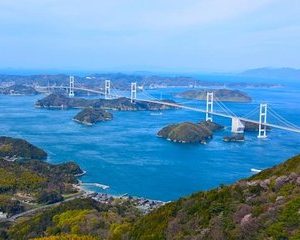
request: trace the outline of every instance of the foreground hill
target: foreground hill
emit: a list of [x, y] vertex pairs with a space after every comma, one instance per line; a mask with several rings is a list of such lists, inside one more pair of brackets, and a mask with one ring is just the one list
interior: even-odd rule
[[27, 239], [38, 237], [45, 240], [58, 239], [116, 239], [133, 240], [182, 239], [186, 240], [193, 239], [217, 240], [232, 239], [248, 240], [246, 239], [295, 240], [300, 239], [300, 155], [274, 167], [266, 170], [258, 174], [228, 186], [221, 186], [213, 190], [196, 193], [165, 205], [143, 216], [127, 202], [116, 202], [112, 204], [100, 204], [90, 199], [77, 199], [63, 204], [18, 222], [9, 227], [8, 232], [4, 233], [9, 239]]
[[190, 196], [168, 204], [160, 208], [139, 220], [133, 227], [131, 231], [131, 239], [230, 239], [288, 239], [293, 240], [300, 239], [300, 156], [297, 156], [275, 167], [266, 170], [249, 178], [228, 186], [222, 186], [216, 189], [209, 191], [196, 193]]
[[52, 203], [63, 200], [63, 195], [77, 193], [78, 189], [73, 185], [78, 183], [76, 176], [83, 173], [83, 172], [76, 163], [71, 162], [55, 165], [42, 161], [47, 155], [43, 150], [36, 147], [23, 139], [16, 139], [8, 137], [0, 137], [0, 222], [14, 215], [43, 205]]
[[10, 228], [6, 236], [11, 239], [25, 240], [44, 236], [48, 236], [44, 238], [49, 240], [54, 239], [62, 240], [61, 239], [71, 240], [82, 239], [80, 240], [121, 239], [122, 233], [125, 240], [128, 239], [127, 233], [123, 232], [127, 231], [133, 222], [141, 216], [141, 212], [137, 209], [133, 207], [129, 201], [121, 201], [108, 204], [101, 203], [89, 198], [84, 199], [78, 199], [61, 204], [61, 205], [37, 214], [33, 217], [25, 218]]

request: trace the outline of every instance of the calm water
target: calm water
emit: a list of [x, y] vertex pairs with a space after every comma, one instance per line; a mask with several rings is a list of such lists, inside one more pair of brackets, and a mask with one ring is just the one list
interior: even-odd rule
[[[88, 173], [82, 177], [82, 182], [96, 182], [111, 186], [108, 193], [117, 194], [128, 194], [163, 200], [172, 200], [199, 190], [207, 189], [217, 186], [222, 183], [231, 183], [241, 178], [251, 175], [251, 168], [263, 169], [278, 163], [300, 152], [300, 135], [275, 129], [270, 132], [267, 140], [260, 140], [256, 138], [257, 133], [246, 134], [246, 141], [242, 143], [224, 143], [221, 138], [229, 133], [228, 129], [215, 134], [213, 140], [206, 145], [185, 145], [172, 143], [156, 137], [157, 131], [164, 126], [171, 123], [186, 121], [199, 121], [204, 119], [204, 114], [181, 110], [172, 110], [163, 112], [163, 115], [154, 115], [149, 112], [114, 112], [114, 120], [110, 122], [100, 123], [92, 127], [86, 127], [72, 121], [72, 118], [79, 110], [56, 110], [34, 109], [34, 102], [44, 96], [24, 97], [26, 96], [0, 96], [0, 134], [23, 138], [46, 150], [49, 155], [48, 161], [52, 163], [58, 163], [70, 160], [75, 161]], [[261, 102], [266, 101], [278, 112], [294, 123], [300, 126], [300, 88], [290, 85], [282, 88], [266, 89], [242, 89], [252, 96], [254, 102], [247, 104], [230, 103], [225, 105], [238, 114], [246, 114]], [[163, 89], [148, 92], [159, 97], [162, 91], [164, 97], [168, 97], [173, 93], [183, 89]], [[229, 126], [230, 122], [226, 119], [214, 118], [216, 122]], [[189, 105], [204, 107], [204, 102], [189, 101]], [[101, 191], [95, 187], [90, 189]], [[270, 121], [276, 122], [271, 116]], [[258, 118], [257, 113], [253, 118]]]

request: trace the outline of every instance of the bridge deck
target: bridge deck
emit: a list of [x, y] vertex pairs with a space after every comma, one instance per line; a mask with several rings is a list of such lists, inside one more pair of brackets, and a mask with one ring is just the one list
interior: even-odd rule
[[[176, 107], [189, 110], [203, 113], [207, 113], [207, 111], [198, 108], [186, 106], [184, 105], [173, 103], [164, 102], [160, 101], [151, 100], [137, 99], [137, 101], [152, 102], [150, 103], [164, 104], [164, 105]], [[226, 118], [232, 118], [236, 117], [242, 121], [248, 122], [250, 123], [259, 124], [259, 121], [257, 121], [241, 117], [235, 116], [230, 115], [216, 112], [208, 112], [213, 115]], [[282, 126], [274, 124], [268, 123], [264, 124], [262, 124], [262, 125], [283, 130], [299, 133], [300, 133], [300, 129], [296, 129]]]
[[[183, 105], [175, 103], [166, 102], [154, 100], [142, 99], [136, 99], [136, 101], [146, 102], [160, 104], [189, 110], [203, 113], [207, 113], [207, 111], [202, 109], [197, 108]], [[236, 117], [242, 121], [248, 122], [250, 123], [259, 124], [259, 121], [249, 119], [245, 118], [217, 112], [208, 112], [212, 115], [227, 118], [231, 118], [231, 119]], [[287, 127], [269, 123], [266, 123], [261, 125], [272, 127], [270, 128], [275, 128], [279, 129], [293, 132], [298, 133], [300, 133], [300, 129]], [[106, 94], [102, 91], [101, 91], [90, 89], [79, 87], [74, 87], [74, 90], [78, 90], [85, 91], [104, 95]], [[70, 87], [68, 86], [51, 86], [50, 88], [62, 89], [66, 89]], [[37, 89], [48, 89], [48, 87], [37, 87]], [[110, 96], [115, 97], [120, 97], [122, 96], [112, 95]]]

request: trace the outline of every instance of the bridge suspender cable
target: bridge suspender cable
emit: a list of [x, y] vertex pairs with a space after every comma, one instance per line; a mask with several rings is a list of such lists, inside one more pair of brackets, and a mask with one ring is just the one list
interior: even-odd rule
[[[214, 98], [213, 93], [209, 93], [207, 97], [207, 101], [206, 110], [175, 103], [165, 102], [154, 97], [144, 91], [140, 93], [150, 99], [137, 98], [137, 84], [132, 82], [131, 87], [130, 96], [131, 102], [139, 101], [144, 102], [148, 102], [160, 104], [189, 110], [204, 113], [206, 114], [206, 120], [212, 120], [212, 116], [217, 116], [231, 119], [236, 118], [241, 121], [257, 124], [259, 124], [260, 128], [259, 137], [265, 137], [266, 135], [265, 131], [268, 126], [274, 128], [280, 129], [293, 132], [300, 133], [300, 128], [294, 124], [290, 122], [283, 117], [277, 113], [271, 108], [269, 108], [269, 112], [271, 116], [278, 120], [282, 125], [273, 124], [266, 121], [266, 117], [267, 105], [265, 104], [260, 105], [260, 116], [259, 121], [255, 120], [249, 119], [249, 116], [253, 115], [257, 108], [249, 112], [247, 115], [239, 117], [234, 114], [228, 107], [216, 98], [216, 102], [221, 108], [225, 113], [217, 112], [213, 110]], [[43, 91], [43, 89], [50, 90], [50, 88], [65, 89], [69, 90], [69, 96], [74, 98], [74, 90], [78, 90], [91, 92], [108, 96], [120, 97], [124, 95], [117, 94], [111, 94], [117, 92], [115, 88], [111, 88], [110, 81], [105, 83], [104, 92], [92, 89], [85, 88], [81, 87], [75, 87], [75, 80], [74, 76], [69, 76], [69, 86], [54, 86], [50, 87], [49, 85], [45, 87], [37, 86], [37, 90]]]

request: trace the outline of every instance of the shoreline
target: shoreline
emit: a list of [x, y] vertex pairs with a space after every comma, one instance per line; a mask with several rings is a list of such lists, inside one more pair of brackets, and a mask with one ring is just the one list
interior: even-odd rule
[[[86, 197], [91, 198], [96, 201], [101, 203], [108, 204], [109, 204], [116, 200], [122, 200], [131, 202], [134, 206], [141, 210], [144, 213], [148, 213], [153, 210], [170, 202], [172, 201], [166, 201], [150, 199], [148, 198], [129, 195], [128, 193], [118, 195], [102, 192], [98, 192], [91, 190], [89, 190], [83, 186], [92, 186], [100, 188], [103, 190], [106, 190], [110, 188], [110, 186], [98, 183], [85, 183], [78, 179], [78, 184], [74, 185], [74, 186], [79, 192], [83, 192], [83, 195]], [[86, 171], [84, 171], [84, 174], [86, 174]]]

